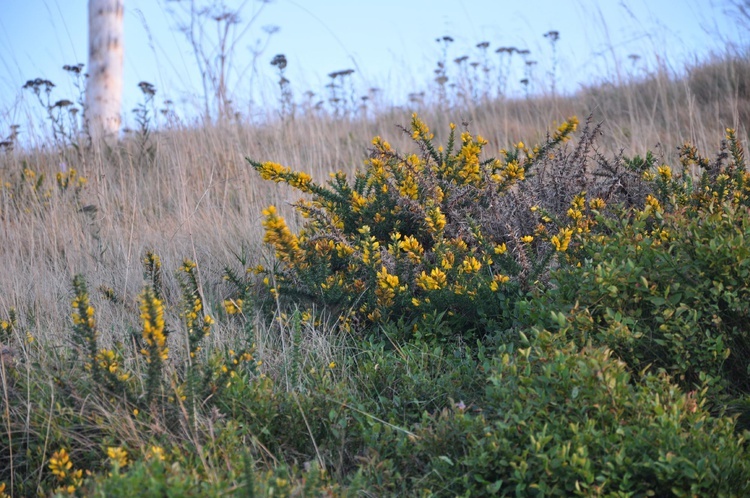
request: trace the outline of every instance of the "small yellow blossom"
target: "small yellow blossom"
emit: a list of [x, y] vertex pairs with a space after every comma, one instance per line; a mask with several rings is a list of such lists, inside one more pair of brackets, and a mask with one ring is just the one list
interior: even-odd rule
[[662, 181], [667, 181], [671, 180], [672, 176], [672, 171], [670, 167], [670, 166], [666, 165], [658, 166], [657, 171], [658, 175]]
[[64, 480], [68, 473], [72, 468], [73, 465], [66, 450], [63, 448], [58, 451], [53, 453], [53, 454], [49, 461], [49, 467], [53, 474], [58, 477], [59, 480]]
[[474, 273], [478, 272], [481, 268], [481, 263], [473, 256], [468, 256], [462, 263], [461, 270], [466, 273]]
[[505, 243], [497, 244], [494, 248], [494, 253], [500, 255], [504, 254], [507, 250], [507, 247]]
[[127, 466], [129, 462], [128, 457], [127, 451], [120, 447], [107, 447], [107, 453], [108, 457], [114, 466], [121, 467]]

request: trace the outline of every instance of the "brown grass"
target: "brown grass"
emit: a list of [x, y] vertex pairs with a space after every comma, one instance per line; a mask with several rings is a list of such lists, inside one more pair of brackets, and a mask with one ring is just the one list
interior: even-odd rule
[[[77, 207], [55, 193], [48, 208], [40, 213], [10, 210], [7, 190], [0, 195], [0, 318], [15, 306], [26, 326], [33, 326], [34, 333], [58, 343], [69, 327], [70, 283], [74, 273], [84, 273], [92, 289], [106, 284], [132, 304], [142, 285], [141, 257], [148, 248], [160, 254], [171, 288], [176, 289], [172, 273], [186, 256], [196, 260], [213, 305], [221, 305], [220, 271], [245, 248], [253, 265], [264, 260], [259, 212], [270, 204], [277, 204], [293, 226], [293, 211], [282, 206], [297, 199], [293, 191], [262, 181], [243, 158], [274, 161], [311, 173], [319, 182], [336, 170], [352, 172], [361, 165], [373, 136], [382, 134], [398, 151], [412, 148], [411, 141], [395, 126], [408, 124], [412, 109], [382, 110], [375, 119], [336, 120], [319, 116], [298, 117], [295, 121], [276, 122], [263, 126], [240, 124], [162, 130], [152, 134], [153, 158], [139, 148], [138, 141], [128, 137], [112, 148], [104, 147], [81, 153], [71, 150], [19, 150], [0, 153], [0, 179], [4, 181], [22, 169], [23, 165], [54, 178], [62, 161], [90, 180]], [[486, 102], [467, 109], [442, 110], [434, 107], [416, 109], [437, 135], [438, 143], [446, 137], [449, 121], [468, 122], [471, 129], [488, 139], [490, 152], [520, 140], [530, 144], [540, 140], [553, 123], [575, 114], [584, 119], [589, 114], [605, 123], [599, 145], [602, 151], [641, 154], [658, 144], [668, 160], [677, 146], [687, 139], [706, 149], [714, 149], [727, 126], [736, 126], [740, 137], [747, 137], [741, 125], [750, 119], [750, 59], [735, 55], [714, 59], [687, 69], [687, 78], [677, 79], [663, 70], [639, 81], [617, 86], [606, 84], [582, 89], [572, 97]], [[119, 313], [115, 307], [102, 308], [100, 319], [105, 334], [131, 323], [138, 315]]]

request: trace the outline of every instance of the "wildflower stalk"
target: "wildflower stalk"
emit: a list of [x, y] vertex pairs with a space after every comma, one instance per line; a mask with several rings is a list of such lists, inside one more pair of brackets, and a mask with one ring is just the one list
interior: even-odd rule
[[144, 280], [150, 283], [156, 298], [163, 301], [163, 288], [161, 264], [160, 257], [152, 251], [147, 251], [143, 260], [144, 268]]
[[97, 383], [100, 379], [100, 374], [95, 360], [97, 355], [97, 342], [98, 334], [96, 326], [96, 321], [94, 317], [95, 310], [91, 304], [86, 284], [83, 276], [79, 274], [75, 276], [73, 282], [74, 298], [72, 302], [72, 306], [73, 310], [71, 316], [73, 324], [73, 340], [77, 347], [84, 352], [84, 366], [86, 370], [91, 372]]
[[179, 270], [178, 277], [180, 281], [180, 286], [182, 290], [183, 309], [182, 316], [187, 331], [189, 354], [190, 358], [194, 359], [201, 349], [200, 343], [204, 338], [209, 336], [211, 326], [214, 322], [213, 318], [204, 312], [204, 305], [199, 286], [196, 270], [196, 263], [186, 258]]
[[166, 342], [168, 333], [165, 327], [164, 318], [164, 307], [162, 301], [156, 297], [154, 289], [147, 285], [139, 297], [142, 325], [142, 336], [145, 346], [141, 351], [148, 362], [146, 387], [147, 391], [147, 402], [151, 402], [161, 385], [163, 368], [168, 356], [168, 349]]

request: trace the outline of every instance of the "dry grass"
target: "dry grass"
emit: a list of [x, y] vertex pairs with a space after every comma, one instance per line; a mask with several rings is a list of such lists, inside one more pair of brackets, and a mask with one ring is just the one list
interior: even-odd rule
[[[26, 166], [53, 179], [63, 162], [89, 180], [77, 206], [56, 193], [42, 212], [11, 209], [7, 190], [0, 197], [2, 242], [0, 246], [0, 317], [13, 306], [38, 335], [57, 343], [68, 328], [70, 285], [73, 274], [84, 273], [92, 288], [108, 285], [132, 304], [142, 285], [141, 258], [147, 248], [161, 255], [168, 276], [187, 256], [197, 261], [212, 305], [220, 306], [222, 290], [220, 275], [224, 265], [236, 262], [235, 254], [246, 251], [250, 265], [264, 261], [259, 212], [270, 204], [277, 204], [293, 224], [293, 212], [282, 205], [297, 199], [293, 191], [261, 181], [243, 158], [274, 161], [309, 172], [319, 181], [335, 170], [353, 171], [361, 165], [373, 136], [382, 134], [398, 150], [409, 150], [411, 141], [395, 126], [408, 124], [412, 109], [381, 110], [375, 119], [336, 120], [322, 116], [298, 117], [295, 121], [275, 122], [261, 127], [236, 123], [210, 127], [170, 129], [152, 133], [153, 157], [140, 147], [137, 139], [127, 138], [115, 146], [80, 152], [73, 150], [19, 150], [0, 153], [0, 178], [4, 181]], [[726, 56], [689, 68], [685, 79], [674, 79], [665, 70], [638, 82], [617, 86], [606, 84], [583, 89], [572, 97], [485, 102], [468, 109], [442, 110], [433, 106], [416, 109], [437, 134], [438, 143], [445, 138], [449, 121], [468, 122], [471, 129], [489, 140], [488, 150], [496, 150], [518, 141], [537, 142], [551, 125], [573, 114], [603, 121], [601, 150], [641, 154], [658, 143], [666, 156], [686, 139], [700, 146], [716, 145], [725, 126], [737, 126], [741, 138], [747, 133], [740, 125], [750, 119], [750, 96], [746, 84], [750, 63], [744, 56]], [[114, 309], [100, 319], [114, 330], [124, 325], [121, 320], [132, 320]]]

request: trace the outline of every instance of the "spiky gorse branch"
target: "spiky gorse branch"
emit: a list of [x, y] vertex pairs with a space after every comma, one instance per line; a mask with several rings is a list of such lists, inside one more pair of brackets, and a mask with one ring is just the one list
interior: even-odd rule
[[162, 290], [163, 286], [162, 277], [162, 266], [160, 257], [154, 252], [149, 250], [146, 253], [143, 259], [144, 271], [144, 279], [149, 282], [157, 299], [163, 300]]
[[164, 306], [161, 300], [157, 298], [152, 287], [146, 286], [139, 297], [142, 327], [142, 339], [145, 344], [141, 352], [148, 362], [146, 387], [148, 401], [152, 400], [156, 394], [161, 384], [163, 367], [168, 357], [167, 336], [169, 331], [165, 328], [164, 315]]
[[98, 379], [99, 373], [95, 360], [97, 353], [97, 345], [98, 333], [96, 325], [95, 311], [90, 302], [89, 296], [86, 284], [82, 275], [76, 275], [73, 282], [74, 298], [71, 304], [73, 309], [71, 316], [73, 324], [73, 339], [77, 346], [82, 349], [84, 357], [84, 365], [86, 370], [91, 371], [95, 379]]
[[54, 493], [67, 494], [73, 495], [78, 488], [83, 484], [83, 469], [75, 469], [68, 453], [64, 447], [59, 450], [54, 452], [50, 458], [48, 466], [50, 471], [55, 476], [58, 485]]
[[[555, 148], [568, 140], [579, 124], [575, 117], [562, 123], [544, 143], [528, 149], [522, 142], [502, 151], [499, 158], [482, 159], [482, 152], [488, 141], [467, 131], [458, 134], [452, 124], [446, 147], [436, 146], [428, 126], [414, 114], [408, 132], [421, 153], [401, 155], [379, 136], [372, 141], [373, 149], [363, 171], [358, 171], [351, 183], [343, 172], [334, 174], [326, 187], [314, 183], [308, 175], [277, 164], [249, 161], [264, 179], [287, 183], [312, 197], [294, 205], [306, 221], [299, 234], [293, 234], [273, 205], [264, 211], [265, 242], [274, 248], [279, 267], [274, 279], [279, 291], [350, 310], [370, 321], [377, 321], [393, 313], [419, 316], [438, 309], [459, 317], [477, 313], [471, 303], [499, 303], [545, 265], [535, 263], [542, 253], [546, 259], [568, 250], [575, 236], [591, 227], [593, 212], [586, 207], [584, 193], [571, 206], [571, 216], [564, 220], [547, 219], [554, 232], [545, 226], [533, 233], [517, 233], [501, 223], [510, 213], [500, 212], [498, 201], [517, 185], [522, 184], [540, 159], [549, 156]], [[479, 221], [490, 216], [496, 221], [492, 226]]]
[[200, 344], [202, 340], [210, 335], [211, 326], [214, 322], [213, 318], [204, 311], [203, 299], [200, 292], [198, 278], [196, 271], [197, 266], [195, 262], [186, 258], [179, 270], [178, 274], [182, 291], [183, 307], [183, 311], [181, 315], [184, 321], [188, 336], [189, 350], [190, 359], [195, 358], [196, 354], [201, 350]]

